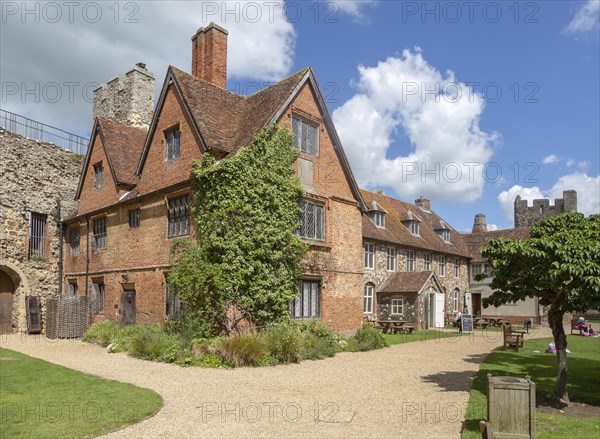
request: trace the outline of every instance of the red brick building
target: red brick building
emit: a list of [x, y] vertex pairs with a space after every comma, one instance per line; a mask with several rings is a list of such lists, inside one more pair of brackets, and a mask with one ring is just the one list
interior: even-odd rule
[[[312, 71], [307, 68], [253, 95], [241, 96], [226, 90], [227, 31], [213, 24], [199, 30], [192, 40], [192, 75], [169, 66], [154, 113], [148, 112], [148, 101], [143, 91], [152, 89], [153, 78], [142, 64], [98, 90], [99, 101], [94, 104], [96, 116], [91, 139], [77, 193], [77, 213], [66, 222], [64, 274], [65, 294], [90, 295], [94, 321], [107, 318], [139, 323], [164, 321], [177, 305], [164, 284], [170, 268], [168, 254], [173, 238], [194, 238], [194, 223], [189, 209], [192, 161], [210, 153], [218, 159], [227, 159], [241, 147], [250, 144], [255, 133], [274, 124], [290, 129], [301, 152], [297, 165], [300, 179], [305, 189], [301, 235], [311, 246], [306, 261], [306, 272], [299, 284], [299, 296], [289, 307], [293, 317], [301, 319], [316, 318], [338, 331], [355, 331], [362, 323], [363, 266], [361, 214], [366, 208]], [[124, 94], [122, 89], [133, 90], [132, 95]]]

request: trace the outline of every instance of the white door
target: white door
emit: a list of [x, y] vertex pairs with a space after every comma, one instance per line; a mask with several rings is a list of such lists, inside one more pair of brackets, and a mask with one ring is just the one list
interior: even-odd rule
[[444, 328], [444, 294], [440, 293], [435, 293], [435, 320], [434, 320], [436, 328]]

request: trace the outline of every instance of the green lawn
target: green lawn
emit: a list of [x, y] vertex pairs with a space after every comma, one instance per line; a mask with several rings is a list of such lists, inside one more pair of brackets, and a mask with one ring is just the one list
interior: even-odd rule
[[[500, 348], [491, 353], [481, 365], [480, 370], [474, 380], [466, 416], [466, 423], [462, 438], [481, 438], [478, 425], [480, 420], [487, 419], [487, 374], [491, 372], [492, 376], [504, 375], [524, 377], [529, 374], [535, 383], [537, 396], [550, 397], [556, 383], [557, 365], [556, 355], [543, 353], [552, 338], [525, 340], [524, 347], [517, 352], [504, 351]], [[600, 406], [600, 338], [574, 336], [568, 336], [568, 347], [571, 353], [567, 354], [568, 380], [568, 389], [570, 400]], [[538, 412], [536, 416], [536, 429], [538, 439], [574, 437], [584, 438], [600, 436], [600, 420], [595, 418], [574, 418]], [[539, 353], [532, 352], [539, 349]]]
[[427, 340], [449, 338], [454, 338], [462, 336], [464, 334], [459, 334], [456, 328], [452, 329], [434, 330], [426, 330], [416, 331], [411, 334], [383, 334], [384, 337], [390, 345]]
[[163, 403], [161, 396], [152, 390], [144, 389], [128, 384], [103, 379], [59, 366], [12, 351], [0, 348], [0, 394], [1, 438], [79, 438], [99, 435], [136, 422], [158, 412]]

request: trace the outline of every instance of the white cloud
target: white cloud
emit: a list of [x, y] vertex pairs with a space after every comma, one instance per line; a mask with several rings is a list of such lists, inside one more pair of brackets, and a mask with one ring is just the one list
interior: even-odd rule
[[577, 193], [577, 199], [578, 211], [587, 215], [600, 213], [600, 176], [592, 177], [580, 171], [560, 177], [557, 181], [549, 190], [543, 190], [536, 186], [528, 188], [516, 185], [498, 195], [498, 200], [508, 219], [513, 219], [514, 215], [514, 201], [517, 195], [526, 200], [531, 201], [535, 199], [549, 198], [553, 205], [555, 198], [563, 198], [563, 191], [570, 190], [575, 190]]
[[[478, 124], [485, 105], [483, 97], [456, 79], [451, 70], [443, 74], [424, 59], [419, 48], [412, 51], [405, 50], [401, 56], [391, 57], [373, 67], [359, 66], [359, 79], [353, 83], [356, 94], [333, 112], [333, 118], [359, 183], [368, 187], [391, 186], [399, 196], [407, 198], [424, 195], [433, 200], [472, 202], [481, 196], [484, 184], [482, 167], [493, 155], [492, 146], [499, 140], [499, 134], [481, 131]], [[403, 144], [404, 153], [390, 158], [390, 146], [396, 141]], [[438, 89], [437, 94], [429, 91]]]
[[581, 34], [589, 32], [598, 31], [600, 28], [600, 0], [588, 0], [577, 12], [573, 18], [567, 26], [565, 30], [566, 33], [575, 34]]
[[547, 156], [543, 159], [543, 164], [552, 164], [556, 163], [560, 160], [556, 155], [552, 154]]
[[[293, 64], [296, 36], [293, 22], [286, 20], [281, 0], [277, 2], [218, 2], [208, 1], [111, 3], [107, 2], [85, 2], [74, 7], [71, 21], [68, 7], [65, 2], [33, 2], [29, 4], [14, 2], [18, 12], [13, 15], [3, 15], [2, 32], [2, 60], [0, 70], [3, 85], [14, 82], [18, 88], [18, 94], [11, 95], [3, 94], [0, 105], [4, 108], [68, 130], [87, 130], [91, 128], [92, 106], [89, 100], [94, 84], [105, 82], [129, 70], [137, 62], [145, 62], [156, 77], [157, 87], [161, 86], [168, 65], [172, 64], [187, 72], [191, 71], [191, 38], [199, 27], [205, 26], [212, 20], [229, 30], [228, 59], [228, 74], [230, 78], [258, 81], [257, 86], [264, 86], [268, 82], [280, 79], [288, 75]], [[62, 98], [53, 104], [44, 95], [44, 87], [51, 82], [61, 84]], [[63, 17], [54, 24], [54, 11], [48, 5], [59, 5]], [[77, 83], [73, 99], [69, 99], [65, 82]], [[93, 4], [100, 8], [100, 19], [94, 22], [94, 8], [87, 7], [85, 16], [83, 6]], [[21, 17], [21, 6], [37, 12]], [[40, 92], [23, 95], [26, 90], [34, 90], [37, 86]], [[89, 83], [93, 84], [84, 97], [83, 88]]]
[[488, 224], [487, 227], [488, 231], [494, 231], [499, 230], [499, 226], [495, 224]]
[[[339, 11], [346, 13], [358, 19], [364, 19], [364, 9], [368, 7], [374, 7], [378, 2], [378, 0], [343, 0], [333, 2], [333, 4], [337, 7]], [[332, 2], [325, 2], [328, 3], [332, 3]]]

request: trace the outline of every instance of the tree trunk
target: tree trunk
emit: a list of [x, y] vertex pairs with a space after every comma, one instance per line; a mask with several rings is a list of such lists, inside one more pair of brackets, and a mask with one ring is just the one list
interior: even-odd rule
[[567, 389], [567, 359], [566, 355], [567, 341], [563, 325], [563, 318], [564, 312], [559, 308], [552, 305], [548, 311], [549, 324], [552, 330], [557, 353], [558, 365], [558, 370], [557, 381], [555, 389], [555, 394], [562, 403], [568, 404], [570, 403]]

